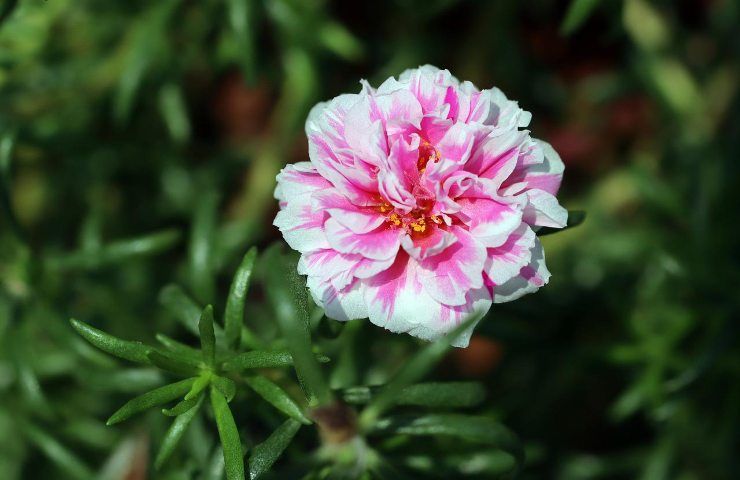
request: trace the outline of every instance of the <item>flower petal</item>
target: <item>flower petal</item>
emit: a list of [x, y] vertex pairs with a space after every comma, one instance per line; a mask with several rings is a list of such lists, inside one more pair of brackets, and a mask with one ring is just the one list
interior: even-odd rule
[[522, 223], [522, 214], [517, 204], [510, 204], [487, 198], [462, 197], [457, 199], [460, 210], [457, 215], [468, 227], [471, 234], [487, 247], [496, 247], [504, 243], [513, 231]]
[[367, 258], [377, 260], [384, 260], [395, 256], [399, 249], [401, 240], [402, 230], [385, 226], [382, 226], [370, 232], [363, 234], [357, 234], [345, 227], [334, 218], [329, 218], [325, 223], [326, 238], [331, 247], [342, 253], [355, 253]]
[[522, 268], [529, 264], [535, 244], [536, 237], [534, 232], [526, 225], [522, 223], [516, 231], [511, 234], [504, 244], [494, 248], [487, 249], [487, 260], [484, 270], [487, 275], [495, 284], [499, 285], [503, 284], [519, 274]]
[[531, 259], [529, 264], [521, 269], [518, 275], [504, 283], [494, 287], [494, 303], [502, 303], [515, 300], [526, 294], [536, 292], [539, 288], [548, 283], [550, 277], [550, 273], [545, 264], [545, 256], [540, 241], [536, 237], [535, 244], [531, 251]]
[[314, 301], [317, 305], [324, 309], [326, 316], [332, 319], [340, 321], [346, 321], [358, 319], [367, 318], [368, 314], [363, 295], [363, 290], [361, 282], [357, 280], [352, 283], [341, 290], [337, 289], [328, 282], [323, 282], [317, 277], [313, 277], [309, 276], [307, 282], [308, 287]]
[[310, 203], [310, 194], [306, 194], [296, 198], [288, 203], [276, 216], [273, 223], [280, 230], [290, 247], [302, 253], [330, 247], [324, 231], [325, 212], [319, 211], [314, 211]]
[[419, 274], [423, 280], [424, 288], [435, 300], [447, 305], [462, 305], [466, 303], [465, 295], [467, 291], [483, 287], [482, 272], [486, 259], [486, 252], [484, 246], [465, 230], [454, 225], [450, 230], [457, 238], [456, 242], [438, 254], [421, 260]]
[[312, 196], [314, 209], [321, 211], [325, 211], [345, 227], [355, 233], [363, 234], [374, 230], [385, 223], [385, 217], [373, 207], [359, 207], [353, 204], [335, 189], [326, 190], [315, 192]]

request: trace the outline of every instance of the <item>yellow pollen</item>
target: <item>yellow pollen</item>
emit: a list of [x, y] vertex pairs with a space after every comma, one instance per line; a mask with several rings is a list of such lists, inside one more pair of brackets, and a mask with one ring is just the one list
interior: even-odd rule
[[388, 216], [388, 221], [392, 223], [396, 226], [400, 226], [402, 222], [400, 217], [396, 212], [392, 213]]
[[438, 224], [442, 224], [443, 221], [442, 220], [439, 216], [435, 215], [433, 215], [429, 218], [435, 223]]
[[423, 232], [426, 230], [426, 226], [424, 218], [420, 218], [416, 220], [416, 221], [409, 224], [413, 231], [418, 232]]

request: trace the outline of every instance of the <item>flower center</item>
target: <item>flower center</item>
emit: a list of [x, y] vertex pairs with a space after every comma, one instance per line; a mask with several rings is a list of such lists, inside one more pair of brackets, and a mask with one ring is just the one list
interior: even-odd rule
[[442, 219], [437, 215], [429, 215], [429, 210], [433, 204], [433, 200], [429, 208], [418, 208], [407, 214], [400, 214], [396, 212], [392, 205], [386, 202], [382, 202], [377, 208], [381, 213], [385, 214], [387, 223], [394, 227], [403, 228], [409, 235], [416, 236], [422, 235], [430, 231], [429, 227], [431, 223], [438, 224], [438, 225], [443, 223]]
[[[439, 225], [443, 223], [442, 219], [437, 215], [429, 215], [436, 202], [434, 194], [417, 183], [414, 187], [412, 193], [416, 200], [416, 208], [408, 213], [398, 213], [391, 204], [381, 199], [377, 210], [386, 217], [386, 222], [393, 227], [403, 228], [410, 236], [423, 236], [431, 231], [430, 225], [435, 224]], [[418, 150], [417, 167], [420, 173], [424, 172], [429, 162], [437, 163], [441, 158], [436, 148], [426, 140], [422, 140]]]

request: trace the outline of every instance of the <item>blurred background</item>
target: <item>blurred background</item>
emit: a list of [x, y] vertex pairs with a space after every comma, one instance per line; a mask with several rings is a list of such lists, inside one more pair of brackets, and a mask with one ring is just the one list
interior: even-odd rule
[[[740, 473], [740, 351], [737, 338], [740, 307], [740, 175], [740, 4], [733, 0], [380, 0], [361, 2], [318, 0], [177, 0], [110, 2], [87, 0], [4, 0], [0, 2], [0, 396], [0, 479], [207, 478], [204, 465], [213, 445], [195, 438], [163, 474], [148, 473], [148, 451], [166, 428], [159, 414], [108, 429], [103, 420], [129, 397], [163, 382], [159, 372], [132, 368], [96, 352], [71, 332], [67, 319], [77, 317], [124, 338], [151, 340], [157, 331], [181, 338], [180, 327], [158, 304], [158, 291], [169, 282], [180, 283], [200, 301], [221, 304], [239, 259], [251, 244], [263, 249], [280, 237], [271, 223], [277, 208], [272, 196], [275, 175], [284, 164], [308, 159], [303, 123], [311, 105], [342, 93], [358, 91], [361, 77], [376, 85], [410, 67], [431, 63], [483, 88], [497, 86], [533, 114], [532, 135], [550, 141], [566, 164], [560, 203], [588, 213], [584, 225], [543, 239], [553, 280], [540, 293], [492, 309], [468, 348], [450, 353], [432, 378], [481, 380], [488, 393], [485, 409], [520, 435], [528, 454], [523, 479], [732, 479]], [[336, 355], [356, 360], [350, 374], [344, 361], [333, 362], [332, 383], [377, 384], [388, 378], [419, 345], [412, 339], [358, 323], [346, 328]], [[267, 336], [275, 329], [258, 284], [251, 290], [247, 323]], [[236, 413], [243, 438], [258, 437], [270, 424], [248, 410]], [[282, 462], [316, 445], [315, 435], [303, 432]]]

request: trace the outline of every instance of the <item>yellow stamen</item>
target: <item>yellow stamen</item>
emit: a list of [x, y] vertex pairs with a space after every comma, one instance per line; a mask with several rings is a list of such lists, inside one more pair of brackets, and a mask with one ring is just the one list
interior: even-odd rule
[[409, 224], [413, 230], [413, 231], [418, 232], [423, 232], [426, 230], [426, 226], [424, 218], [420, 218], [416, 220], [416, 221]]

